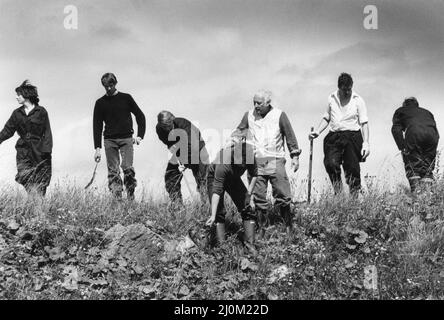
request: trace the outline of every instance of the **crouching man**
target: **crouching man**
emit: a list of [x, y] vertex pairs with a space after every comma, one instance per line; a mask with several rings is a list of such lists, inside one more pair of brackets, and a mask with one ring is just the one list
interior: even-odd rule
[[[255, 256], [257, 252], [254, 245], [255, 237], [255, 228], [256, 221], [254, 199], [252, 194], [257, 178], [258, 173], [254, 153], [254, 148], [245, 142], [246, 132], [242, 132], [239, 129], [234, 136], [232, 144], [220, 151], [214, 163], [210, 165], [207, 177], [207, 186], [211, 204], [211, 215], [205, 224], [210, 225], [216, 222], [216, 234], [219, 245], [225, 241], [225, 222], [224, 193], [228, 193], [242, 217], [245, 235], [244, 243], [249, 252]], [[251, 181], [247, 189], [241, 179], [246, 170], [251, 177]]]
[[159, 138], [168, 148], [173, 155], [167, 165], [165, 176], [165, 186], [170, 198], [173, 203], [182, 204], [181, 181], [183, 177], [183, 171], [187, 169], [191, 169], [197, 185], [197, 190], [201, 196], [201, 201], [205, 201], [206, 197], [206, 190], [205, 186], [207, 169], [209, 162], [209, 157], [200, 130], [188, 120], [184, 118], [176, 117], [169, 111], [163, 111], [158, 114], [158, 122], [156, 126], [156, 132]]
[[405, 100], [402, 106], [395, 111], [393, 118], [392, 134], [397, 145], [402, 154], [406, 173], [412, 192], [416, 191], [417, 186], [419, 182], [430, 183], [433, 178], [433, 172], [435, 165], [439, 135], [433, 114], [429, 111], [420, 107], [416, 98], [412, 97]]

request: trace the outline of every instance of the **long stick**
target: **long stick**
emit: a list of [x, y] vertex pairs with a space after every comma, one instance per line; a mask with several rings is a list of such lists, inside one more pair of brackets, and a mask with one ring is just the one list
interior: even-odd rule
[[[308, 183], [308, 198], [307, 200], [309, 204], [311, 200], [311, 195], [312, 177], [312, 171], [313, 153], [313, 139], [310, 139], [310, 149], [309, 160], [309, 164]], [[314, 130], [314, 127], [311, 127], [311, 132], [315, 131]]]
[[89, 183], [85, 186], [85, 190], [89, 188], [92, 184], [95, 178], [96, 174], [97, 166], [98, 166], [98, 162], [97, 161], [94, 169], [93, 175]]

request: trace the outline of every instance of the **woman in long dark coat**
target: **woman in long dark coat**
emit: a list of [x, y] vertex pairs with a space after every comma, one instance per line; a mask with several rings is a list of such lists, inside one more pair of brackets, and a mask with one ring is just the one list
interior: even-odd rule
[[44, 196], [51, 179], [52, 169], [51, 163], [52, 155], [51, 157], [53, 142], [48, 113], [39, 103], [37, 88], [26, 80], [16, 90], [16, 99], [21, 106], [13, 111], [11, 116], [0, 133], [0, 144], [4, 141], [10, 138], [17, 132], [20, 138], [18, 140], [15, 147], [17, 151], [16, 159], [17, 165], [17, 174], [15, 180], [24, 186], [27, 192], [36, 191]]

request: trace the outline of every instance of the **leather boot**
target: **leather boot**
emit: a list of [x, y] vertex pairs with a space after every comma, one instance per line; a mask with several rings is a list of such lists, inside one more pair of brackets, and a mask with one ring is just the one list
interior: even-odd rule
[[281, 206], [280, 209], [280, 213], [285, 223], [286, 227], [286, 231], [287, 235], [289, 235], [291, 234], [293, 230], [292, 219], [291, 209], [289, 205], [285, 206]]
[[222, 245], [225, 241], [225, 223], [216, 223], [216, 236], [218, 245]]
[[255, 256], [257, 255], [257, 251], [254, 244], [255, 240], [255, 228], [256, 226], [254, 221], [252, 220], [245, 220], [243, 221], [244, 231], [244, 244], [247, 249], [249, 253]]

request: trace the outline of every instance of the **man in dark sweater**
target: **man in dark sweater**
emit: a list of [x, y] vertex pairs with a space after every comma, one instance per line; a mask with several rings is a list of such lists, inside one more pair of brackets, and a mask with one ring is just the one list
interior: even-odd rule
[[156, 132], [159, 138], [168, 148], [173, 155], [168, 163], [165, 174], [165, 186], [170, 198], [173, 202], [182, 203], [181, 182], [183, 176], [182, 172], [187, 168], [192, 170], [202, 202], [206, 197], [206, 174], [209, 161], [209, 157], [205, 147], [205, 143], [201, 136], [199, 129], [194, 126], [191, 122], [184, 118], [175, 117], [170, 111], [163, 111], [158, 114], [158, 123], [156, 126]]
[[414, 192], [419, 182], [428, 182], [432, 181], [439, 136], [433, 114], [429, 111], [420, 107], [416, 98], [412, 97], [404, 100], [402, 107], [396, 110], [393, 117], [393, 125], [391, 131], [398, 148], [402, 153], [406, 173], [412, 192]]
[[[94, 158], [96, 162], [100, 162], [101, 155], [103, 123], [105, 123], [104, 136], [104, 142], [108, 171], [108, 182], [110, 190], [117, 199], [121, 199], [124, 183], [126, 190], [128, 199], [133, 201], [135, 188], [137, 183], [133, 166], [133, 154], [134, 156], [133, 143], [139, 145], [144, 137], [146, 124], [145, 116], [134, 100], [129, 94], [118, 92], [116, 89], [117, 80], [114, 74], [110, 73], [106, 73], [101, 80], [102, 84], [106, 90], [106, 94], [101, 98], [97, 100], [94, 108], [93, 123], [94, 145], [96, 150]], [[138, 128], [137, 138], [133, 139], [133, 124], [131, 113], [135, 115]], [[121, 166], [124, 175], [123, 184], [120, 174], [120, 170], [119, 166]], [[121, 164], [119, 154], [122, 159]]]

